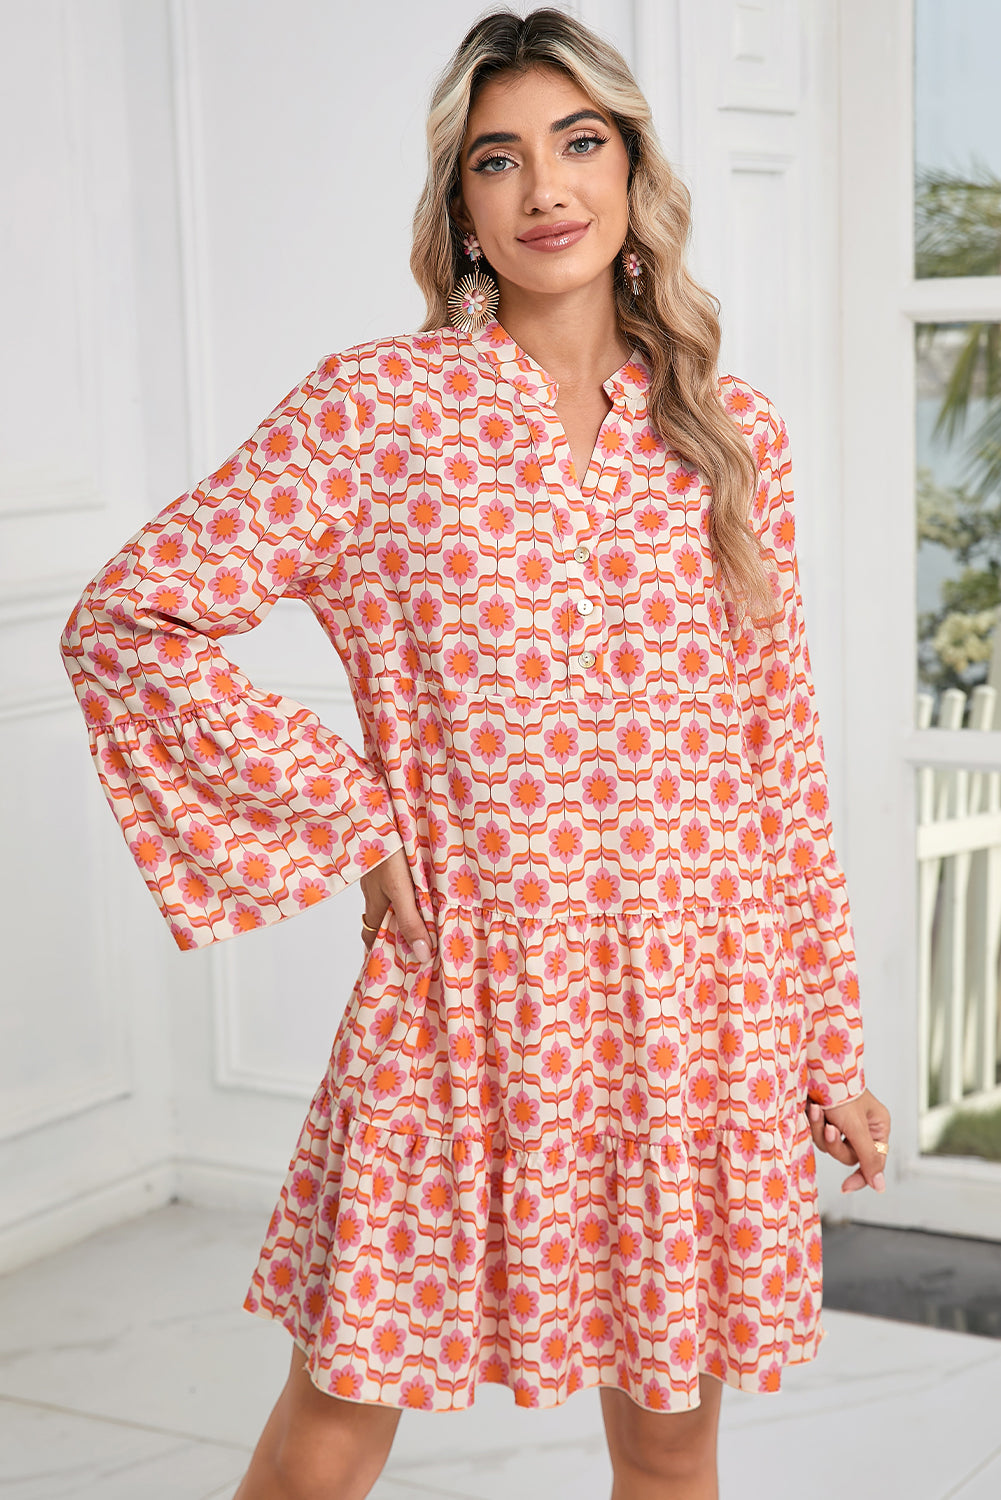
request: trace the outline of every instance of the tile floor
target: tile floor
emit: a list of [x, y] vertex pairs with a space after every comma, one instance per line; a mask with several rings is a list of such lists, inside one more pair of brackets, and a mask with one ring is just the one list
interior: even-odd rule
[[[260, 1214], [211, 1211], [177, 1203], [132, 1220], [0, 1280], [0, 1498], [11, 1500], [229, 1500], [287, 1370], [291, 1342], [285, 1330], [242, 1311], [242, 1298], [265, 1226]], [[721, 1420], [721, 1500], [886, 1500], [996, 1500], [1001, 1491], [1001, 1341], [831, 1309], [824, 1316], [829, 1335], [814, 1363], [786, 1370], [782, 1392], [762, 1397], [725, 1389]], [[507, 1389], [482, 1386], [470, 1411], [403, 1415], [388, 1465], [372, 1500], [506, 1500], [516, 1490], [524, 1500], [608, 1500], [610, 1479], [597, 1390], [580, 1391], [561, 1408], [539, 1412], [517, 1408]]]

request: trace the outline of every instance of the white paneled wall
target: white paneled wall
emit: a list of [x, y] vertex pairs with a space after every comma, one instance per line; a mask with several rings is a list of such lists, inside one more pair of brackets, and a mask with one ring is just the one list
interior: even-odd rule
[[[417, 328], [424, 310], [408, 269], [411, 217], [424, 173], [423, 119], [431, 80], [482, 5], [453, 0], [361, 6], [342, 0], [92, 0], [7, 4], [3, 21], [23, 60], [0, 100], [13, 248], [3, 278], [7, 311], [2, 410], [11, 419], [0, 462], [2, 713], [7, 998], [0, 1027], [0, 1259], [10, 1264], [170, 1194], [271, 1207], [364, 950], [359, 939], [360, 886], [296, 919], [188, 954], [176, 950], [106, 807], [56, 646], [62, 623], [84, 582], [142, 521], [216, 467], [324, 354], [378, 334]], [[789, 421], [804, 502], [800, 518], [807, 606], [837, 803], [839, 705], [832, 692], [839, 631], [837, 457], [831, 414], [837, 361], [835, 229], [836, 82], [832, 0], [583, 0], [568, 6], [625, 50], [648, 94], [666, 148], [692, 189], [695, 204], [694, 271], [723, 301], [724, 366], [772, 395]], [[262, 629], [233, 639], [231, 655], [258, 685], [292, 696], [361, 744], [343, 670], [304, 605], [279, 602]], [[835, 559], [822, 581], [810, 559]]]
[[3, 834], [2, 888], [3, 1003], [0, 1009], [0, 1257], [16, 1260], [128, 1211], [162, 1200], [169, 1178], [169, 1052], [166, 1033], [167, 949], [93, 772], [79, 710], [58, 655], [58, 637], [84, 576], [117, 546], [128, 529], [129, 495], [145, 503], [132, 250], [132, 205], [120, 13], [116, 3], [40, 0], [29, 7], [6, 4], [2, 18], [7, 60], [0, 97], [0, 151], [3, 155], [2, 316], [4, 358], [0, 363], [0, 661], [0, 812]]
[[[168, 8], [181, 256], [181, 303], [192, 471], [199, 476], [212, 470], [321, 356], [365, 338], [419, 326], [424, 306], [409, 271], [410, 222], [423, 177], [423, 121], [430, 81], [480, 7], [457, 0], [426, 10], [401, 5], [367, 8], [302, 0], [282, 9], [260, 4], [249, 14], [244, 0], [172, 0]], [[360, 938], [361, 889], [357, 885], [304, 917], [185, 958], [203, 968], [209, 994], [174, 1008], [179, 1186], [190, 1196], [214, 1199], [220, 1192], [270, 1208], [311, 1095], [324, 1072], [336, 1026], [364, 953]], [[344, 672], [305, 605], [278, 603], [265, 629], [239, 639], [232, 654], [255, 682], [313, 707], [331, 728], [361, 742]], [[359, 58], [379, 59], [379, 66], [358, 67]]]

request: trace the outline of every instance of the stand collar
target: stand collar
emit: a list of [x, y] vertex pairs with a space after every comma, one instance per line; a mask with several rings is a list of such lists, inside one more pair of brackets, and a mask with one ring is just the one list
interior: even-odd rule
[[[543, 406], [554, 406], [558, 397], [558, 383], [524, 350], [520, 347], [496, 319], [492, 319], [475, 332], [466, 335], [479, 364], [496, 372], [529, 400]], [[615, 405], [623, 404], [635, 408], [643, 402], [650, 382], [650, 366], [639, 348], [634, 347], [627, 361], [601, 384]]]

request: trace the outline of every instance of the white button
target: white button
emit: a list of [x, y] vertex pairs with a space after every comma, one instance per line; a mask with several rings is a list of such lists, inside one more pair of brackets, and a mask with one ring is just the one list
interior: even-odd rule
[[581, 545], [576, 547], [573, 554], [574, 558], [577, 562], [585, 562], [590, 556], [590, 550], [585, 546]]
[[596, 607], [594, 601], [587, 598], [578, 601], [576, 606], [578, 614], [585, 615], [589, 615]]
[[595, 653], [589, 651], [585, 651], [578, 656], [577, 660], [580, 667], [585, 668], [589, 668], [593, 666], [596, 660]]

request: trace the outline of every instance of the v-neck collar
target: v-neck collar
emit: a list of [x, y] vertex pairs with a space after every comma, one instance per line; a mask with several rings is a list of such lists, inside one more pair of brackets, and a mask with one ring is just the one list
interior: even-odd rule
[[[473, 333], [466, 335], [479, 362], [497, 373], [520, 392], [522, 396], [543, 406], [554, 407], [558, 397], [558, 384], [511, 336], [495, 318]], [[626, 362], [601, 384], [615, 406], [625, 405], [633, 409], [643, 403], [650, 381], [650, 370], [648, 362], [640, 349], [635, 346]]]

